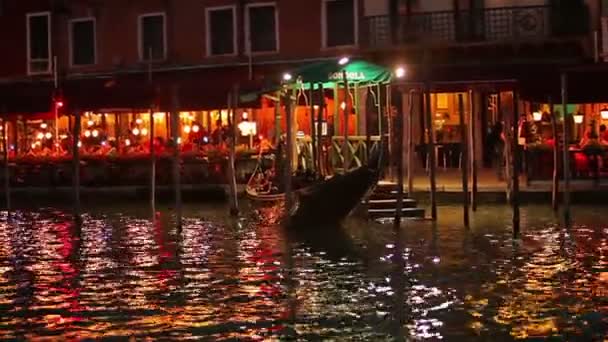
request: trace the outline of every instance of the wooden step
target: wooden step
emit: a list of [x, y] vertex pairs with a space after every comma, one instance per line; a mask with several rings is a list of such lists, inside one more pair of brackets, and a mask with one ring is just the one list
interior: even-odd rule
[[[370, 199], [371, 200], [367, 201], [362, 201], [363, 204], [368, 204], [368, 209], [387, 209], [396, 208], [397, 204], [397, 198], [377, 199]], [[403, 208], [413, 208], [417, 206], [417, 201], [413, 199], [409, 198], [403, 198]]]
[[[368, 209], [368, 215], [372, 218], [391, 218], [395, 216], [396, 210], [395, 208], [391, 209]], [[421, 208], [402, 208], [402, 217], [411, 218], [424, 218], [425, 210]]]
[[[381, 200], [392, 199], [396, 199], [398, 195], [398, 191], [394, 190], [396, 191], [384, 192], [374, 192], [370, 195], [369, 199], [372, 200]], [[404, 192], [403, 194], [404, 198], [408, 197], [408, 194]]]

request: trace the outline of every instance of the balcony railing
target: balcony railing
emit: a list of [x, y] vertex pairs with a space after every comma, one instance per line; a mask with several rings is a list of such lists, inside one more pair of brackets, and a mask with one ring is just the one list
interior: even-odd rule
[[560, 14], [563, 10], [559, 11], [550, 6], [523, 6], [457, 11], [443, 11], [419, 13], [415, 13], [408, 16], [385, 16], [365, 17], [363, 26], [364, 40], [368, 48], [382, 48], [396, 45], [409, 44], [481, 42], [512, 41], [539, 40], [558, 35], [579, 34], [586, 31], [586, 8], [580, 9], [581, 13]]

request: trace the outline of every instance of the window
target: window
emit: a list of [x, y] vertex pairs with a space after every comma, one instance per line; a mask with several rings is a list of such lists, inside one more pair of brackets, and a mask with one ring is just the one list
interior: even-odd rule
[[154, 14], [146, 14], [139, 17], [139, 52], [140, 60], [146, 61], [155, 60], [164, 60], [166, 57], [166, 30], [165, 13], [156, 13]]
[[246, 25], [249, 51], [254, 53], [267, 52], [275, 52], [279, 50], [278, 18], [278, 14], [275, 3], [259, 3], [247, 5], [246, 16]]
[[40, 13], [33, 13], [27, 14], [27, 52], [28, 74], [39, 74], [50, 73], [51, 69], [51, 42], [50, 38], [51, 34], [50, 17], [50, 12], [44, 12]]
[[207, 55], [211, 56], [226, 55], [235, 55], [237, 51], [236, 20], [236, 10], [235, 6], [229, 6], [225, 7], [206, 8], [206, 30], [207, 34], [206, 41]]
[[77, 19], [71, 21], [69, 34], [70, 40], [70, 62], [72, 66], [92, 65], [96, 63], [96, 35], [95, 20], [91, 18], [85, 19]]
[[358, 40], [357, 0], [323, 0], [322, 16], [323, 38], [323, 43], [324, 47], [329, 47], [352, 46], [357, 44]]

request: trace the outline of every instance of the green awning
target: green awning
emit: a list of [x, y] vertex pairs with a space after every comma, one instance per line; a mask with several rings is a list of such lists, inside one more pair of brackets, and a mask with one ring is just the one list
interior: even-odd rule
[[[324, 88], [329, 89], [333, 88], [336, 84], [343, 83], [343, 72], [346, 72], [347, 81], [362, 85], [390, 83], [392, 75], [389, 70], [381, 66], [361, 60], [354, 60], [344, 65], [340, 65], [338, 60], [330, 60], [306, 65], [285, 72], [291, 75], [291, 80], [286, 85], [293, 87], [302, 87], [307, 90], [312, 82], [315, 84], [323, 83]], [[241, 102], [250, 102], [254, 101], [262, 95], [275, 92], [280, 89], [283, 84], [279, 83], [283, 75], [276, 75], [277, 83], [256, 91], [241, 94], [240, 99]]]
[[331, 60], [307, 65], [288, 72], [292, 75], [292, 82], [300, 81], [306, 86], [310, 83], [323, 83], [327, 88], [332, 87], [337, 83], [343, 83], [343, 72], [346, 72], [346, 77], [349, 82], [365, 84], [371, 84], [388, 83], [391, 79], [391, 72], [385, 68], [375, 64], [360, 60], [352, 61], [342, 66], [336, 61]]

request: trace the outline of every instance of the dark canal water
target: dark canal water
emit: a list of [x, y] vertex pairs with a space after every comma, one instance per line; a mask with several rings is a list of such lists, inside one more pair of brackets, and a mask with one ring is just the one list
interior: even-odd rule
[[254, 211], [238, 221], [228, 219], [225, 208], [208, 206], [186, 209], [183, 229], [177, 231], [168, 210], [160, 210], [154, 223], [144, 211], [132, 208], [105, 208], [88, 212], [80, 229], [74, 226], [67, 211], [44, 209], [17, 212], [13, 223], [7, 225], [5, 212], [0, 227], [0, 339], [56, 340], [127, 339], [277, 340], [393, 340], [397, 339], [466, 341], [471, 340], [494, 341], [553, 337], [557, 340], [604, 341], [608, 328], [608, 216], [604, 207], [575, 208], [576, 225], [568, 230], [561, 228], [547, 207], [527, 207], [522, 210], [523, 239], [514, 244], [510, 237], [510, 213], [505, 207], [483, 208], [473, 218], [473, 227], [468, 231], [461, 227], [461, 209], [452, 207], [440, 208], [440, 222], [407, 222], [397, 234], [391, 227], [351, 219], [341, 231], [322, 230], [304, 234], [289, 233], [276, 225], [276, 210], [268, 209]]

